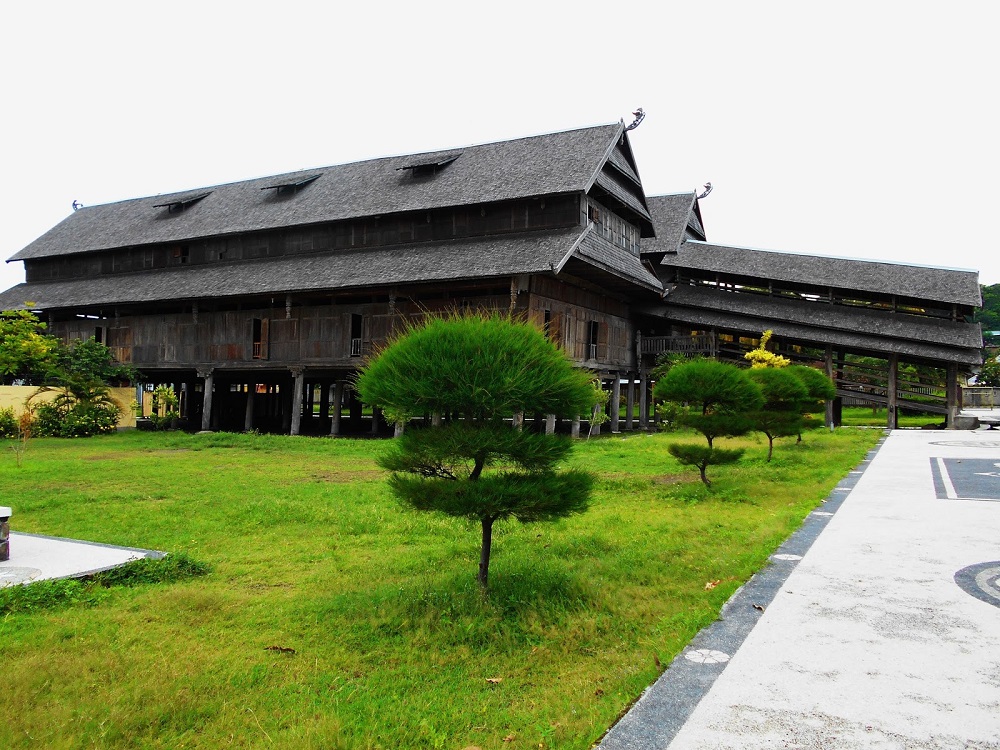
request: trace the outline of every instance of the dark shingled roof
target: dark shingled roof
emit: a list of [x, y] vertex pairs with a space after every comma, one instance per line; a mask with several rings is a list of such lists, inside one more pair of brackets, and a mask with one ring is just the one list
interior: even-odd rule
[[79, 280], [24, 283], [0, 293], [0, 309], [22, 308], [29, 300], [42, 310], [95, 307], [174, 300], [348, 289], [451, 280], [493, 278], [518, 274], [554, 272], [568, 255], [601, 273], [625, 280], [629, 288], [660, 289], [659, 283], [634, 257], [623, 251], [591, 258], [590, 245], [580, 241], [587, 230], [576, 228], [463, 240], [233, 262], [110, 275]]
[[[10, 259], [21, 260], [309, 224], [416, 210], [424, 210], [538, 196], [585, 191], [594, 182], [615, 141], [624, 136], [622, 123], [594, 127], [424, 154], [391, 157], [335, 166], [102, 205], [82, 207]], [[421, 177], [399, 168], [446, 158], [460, 151], [460, 156], [434, 175]], [[260, 188], [292, 184], [317, 173], [319, 178], [289, 196]], [[194, 204], [172, 212], [154, 206], [175, 203], [183, 197], [208, 191], [212, 192]]]
[[719, 273], [748, 280], [752, 279], [794, 283], [817, 287], [828, 287], [970, 306], [981, 306], [981, 295], [977, 272], [952, 269], [769, 251], [717, 245], [698, 241], [688, 241], [681, 244], [676, 255], [665, 255], [662, 261], [662, 266]]
[[685, 239], [687, 228], [691, 214], [696, 205], [696, 193], [691, 192], [678, 194], [647, 197], [647, 201], [657, 237], [642, 240], [642, 253], [675, 253]]
[[649, 308], [644, 312], [703, 327], [712, 327], [757, 333], [771, 328], [780, 337], [878, 352], [891, 352], [930, 359], [945, 359], [967, 364], [979, 364], [982, 341], [979, 324], [861, 308], [842, 307], [819, 302], [801, 301], [678, 284], [665, 298], [665, 307]]

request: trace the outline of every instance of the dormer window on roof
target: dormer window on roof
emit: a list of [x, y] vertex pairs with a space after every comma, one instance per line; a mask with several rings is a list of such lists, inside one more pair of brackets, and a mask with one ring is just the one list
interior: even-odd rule
[[212, 190], [204, 192], [177, 198], [171, 201], [159, 204], [154, 204], [154, 207], [166, 207], [169, 213], [179, 212], [184, 210], [211, 194]]
[[262, 187], [261, 190], [276, 190], [275, 195], [280, 195], [294, 193], [315, 181], [323, 174], [321, 173], [315, 174], [284, 182]]
[[463, 152], [452, 152], [454, 153], [432, 155], [434, 156], [422, 155], [409, 158], [403, 165], [397, 168], [397, 171], [407, 170], [415, 177], [431, 176], [441, 171], [460, 157]]

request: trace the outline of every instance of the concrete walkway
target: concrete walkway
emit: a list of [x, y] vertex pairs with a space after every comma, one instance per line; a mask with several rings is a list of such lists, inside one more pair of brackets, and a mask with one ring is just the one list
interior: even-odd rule
[[895, 749], [1000, 748], [1000, 432], [982, 429], [975, 431], [894, 431], [773, 556], [771, 565], [748, 582], [725, 607], [721, 619], [698, 635], [599, 745], [604, 750], [759, 748], [891, 748]]
[[0, 561], [0, 586], [57, 578], [78, 577], [120, 566], [132, 560], [148, 557], [162, 557], [163, 553], [147, 550], [108, 545], [42, 535], [10, 532], [10, 560]]

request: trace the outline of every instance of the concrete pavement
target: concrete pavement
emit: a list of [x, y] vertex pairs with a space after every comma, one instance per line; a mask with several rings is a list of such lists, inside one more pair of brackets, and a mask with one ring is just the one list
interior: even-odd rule
[[984, 429], [973, 431], [894, 431], [772, 557], [772, 564], [752, 578], [724, 608], [721, 619], [698, 635], [599, 745], [602, 750], [758, 748], [935, 748], [1000, 749], [1000, 433]]
[[[77, 577], [112, 568], [143, 557], [162, 557], [163, 553], [147, 550], [122, 547], [41, 535], [10, 532], [10, 560], [0, 561], [0, 586], [56, 578]], [[11, 523], [16, 523], [16, 510]]]

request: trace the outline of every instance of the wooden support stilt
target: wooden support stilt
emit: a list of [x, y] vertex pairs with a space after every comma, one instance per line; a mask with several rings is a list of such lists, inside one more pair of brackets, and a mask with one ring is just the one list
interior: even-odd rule
[[332, 409], [332, 415], [330, 429], [330, 434], [335, 436], [340, 434], [341, 428], [341, 420], [343, 403], [344, 387], [344, 383], [338, 380], [334, 385], [334, 391]]
[[619, 429], [621, 398], [621, 377], [619, 373], [614, 373], [614, 379], [612, 383], [612, 388], [610, 402], [610, 428], [612, 433], [618, 433]]
[[204, 379], [203, 394], [202, 419], [201, 429], [208, 432], [212, 427], [212, 408], [214, 385], [214, 372], [211, 368], [207, 370], [198, 370], [198, 376]]
[[245, 414], [244, 431], [249, 432], [253, 430], [254, 410], [254, 406], [256, 387], [256, 383], [249, 383], [247, 386], [246, 403]]
[[294, 368], [291, 370], [294, 380], [294, 384], [290, 407], [290, 435], [299, 435], [300, 433], [304, 394], [304, 371], [300, 368]]
[[898, 426], [898, 397], [897, 393], [898, 385], [898, 354], [892, 353], [888, 357], [887, 400], [887, 427], [895, 430]]

